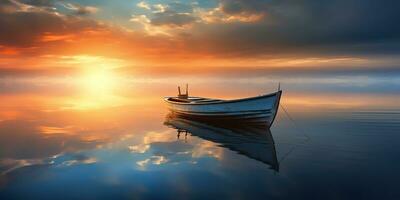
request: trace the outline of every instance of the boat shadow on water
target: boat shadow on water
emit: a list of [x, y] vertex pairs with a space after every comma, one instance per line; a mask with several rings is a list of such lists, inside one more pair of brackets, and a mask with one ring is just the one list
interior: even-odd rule
[[189, 116], [177, 115], [173, 113], [169, 113], [166, 117], [164, 124], [177, 130], [178, 137], [183, 134], [187, 135], [188, 134], [219, 144], [219, 146], [233, 151], [252, 159], [259, 161], [268, 165], [272, 169], [278, 172], [279, 170], [279, 165], [277, 158], [274, 141], [269, 127], [265, 124], [260, 124], [248, 123], [245, 121], [232, 121], [210, 120], [195, 118]]

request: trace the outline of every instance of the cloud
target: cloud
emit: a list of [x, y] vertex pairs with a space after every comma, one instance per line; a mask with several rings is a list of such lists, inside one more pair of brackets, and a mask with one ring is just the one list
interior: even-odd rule
[[[326, 57], [330, 58], [341, 57], [363, 57], [371, 55], [397, 55], [400, 51], [400, 27], [396, 24], [400, 14], [396, 8], [400, 7], [400, 2], [394, 1], [380, 2], [372, 0], [322, 0], [317, 2], [309, 0], [226, 0], [191, 3], [181, 1], [159, 4], [151, 4], [147, 1], [141, 1], [135, 6], [144, 9], [138, 9], [125, 14], [123, 22], [112, 19], [103, 22], [98, 17], [104, 18], [113, 8], [98, 4], [91, 7], [62, 2], [67, 9], [59, 9], [61, 4], [51, 1], [27, 1], [5, 0], [0, 2], [0, 27], [4, 27], [0, 33], [0, 60], [14, 56], [22, 56], [21, 51], [27, 52], [26, 56], [53, 54], [60, 55], [96, 55], [132, 59], [138, 62], [144, 60], [153, 64], [162, 60], [162, 64], [172, 61], [184, 63], [195, 59], [203, 61], [210, 59], [224, 61], [233, 59], [242, 60], [242, 64], [248, 60], [255, 60], [261, 65], [269, 62], [258, 62], [279, 57], [289, 58]], [[88, 15], [96, 12], [100, 7], [103, 12], [96, 15]], [[127, 6], [115, 1], [114, 7]], [[54, 4], [59, 6], [57, 10], [52, 9]]]
[[182, 27], [186, 25], [194, 23], [196, 21], [196, 17], [193, 14], [193, 9], [192, 5], [185, 4], [177, 2], [173, 2], [165, 5], [163, 4], [156, 4], [150, 5], [142, 1], [137, 4], [138, 7], [146, 9], [152, 11], [152, 13], [146, 14], [136, 15], [132, 15], [130, 21], [137, 22], [143, 25], [145, 29], [146, 29], [148, 33], [150, 29], [155, 30], [150, 26], [161, 26], [178, 27]]
[[[21, 47], [34, 46], [41, 41], [51, 41], [57, 38], [61, 39], [62, 37], [73, 34], [90, 29], [101, 28], [96, 21], [83, 19], [72, 16], [66, 16], [59, 13], [38, 7], [13, 1], [6, 1], [6, 3], [0, 4], [0, 27], [6, 27], [0, 33], [0, 45]], [[57, 35], [61, 35], [58, 38]]]
[[30, 12], [46, 10], [48, 8], [39, 6], [34, 6], [27, 4], [22, 3], [16, 0], [5, 0], [0, 2], [0, 12], [3, 13], [23, 12]]
[[179, 13], [192, 13], [193, 11], [193, 5], [177, 2], [172, 2], [168, 4], [169, 9], [175, 11]]
[[19, 8], [18, 5], [17, 5], [11, 1], [7, 1], [8, 0], [4, 1], [0, 1], [0, 12], [3, 13], [15, 12]]
[[156, 4], [152, 5], [153, 9], [152, 8], [153, 13], [165, 12], [167, 8], [167, 6], [162, 4]]
[[168, 32], [161, 27], [155, 26], [151, 24], [151, 20], [145, 15], [132, 15], [129, 21], [136, 23], [142, 26], [145, 32], [145, 34], [152, 35], [170, 35]]
[[137, 7], [142, 8], [147, 10], [151, 10], [151, 9], [150, 5], [143, 1], [139, 2], [137, 5], [136, 3]]
[[147, 19], [149, 18], [145, 15], [132, 15], [130, 21], [134, 22], [138, 22], [144, 24], [150, 23], [150, 19]]
[[246, 13], [263, 13], [267, 11], [268, 7], [268, 2], [272, 2], [271, 1], [259, 0], [222, 0], [220, 3], [221, 10], [225, 13], [233, 15], [237, 14]]
[[261, 20], [265, 17], [265, 13], [247, 13], [247, 12], [232, 14], [228, 14], [224, 12], [223, 12], [221, 7], [217, 7], [211, 10], [198, 10], [196, 14], [198, 15], [202, 22], [207, 24], [214, 23], [234, 23], [238, 22], [245, 23], [251, 23], [256, 22]]
[[[196, 24], [191, 31], [192, 37], [189, 41], [205, 49], [210, 49], [212, 53], [219, 53], [226, 56], [247, 56], [289, 54], [313, 54], [348, 55], [386, 53], [390, 52], [394, 53], [399, 52], [400, 28], [395, 19], [400, 18], [400, 14], [395, 8], [400, 7], [400, 2], [392, 1], [388, 4], [371, 0], [362, 1], [354, 0], [347, 1], [343, 0], [319, 1], [303, 0], [299, 1], [291, 0], [283, 1], [271, 0], [267, 1], [239, 0], [222, 0], [217, 10], [210, 10], [210, 15], [204, 15], [209, 18], [202, 24]], [[231, 23], [226, 23], [225, 17], [231, 16]]]
[[192, 6], [175, 2], [167, 5], [161, 4], [156, 4], [150, 5], [141, 1], [138, 5], [139, 7], [143, 7], [147, 10], [152, 11], [149, 13], [137, 15], [132, 15], [129, 21], [133, 22], [142, 26], [146, 34], [153, 35], [161, 35], [174, 36], [176, 32], [185, 29], [190, 25], [196, 22], [197, 18], [193, 12]]
[[54, 6], [55, 0], [23, 0], [20, 2], [30, 5], [37, 6], [41, 6], [50, 7]]
[[165, 10], [167, 11], [155, 13], [151, 19], [151, 23], [152, 25], [161, 26], [182, 26], [187, 25], [193, 23], [196, 19], [195, 17], [189, 14], [185, 13], [178, 13], [174, 11], [169, 10]]
[[93, 14], [97, 12], [98, 12], [99, 9], [97, 7], [91, 6], [83, 6], [78, 4], [66, 3], [67, 4], [62, 4], [64, 7], [68, 9], [73, 11], [75, 15], [82, 15], [80, 16]]
[[[18, 46], [31, 45], [40, 34], [47, 31], [53, 31], [61, 29], [63, 23], [63, 19], [51, 13], [45, 12], [2, 12], [0, 15], [0, 27], [7, 27], [0, 32], [0, 44], [7, 45]], [[26, 21], [29, 20], [29, 23]]]

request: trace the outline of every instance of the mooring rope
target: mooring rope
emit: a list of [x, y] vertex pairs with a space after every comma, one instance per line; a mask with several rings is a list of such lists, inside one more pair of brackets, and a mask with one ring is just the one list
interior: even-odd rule
[[303, 134], [303, 136], [307, 138], [306, 141], [310, 140], [311, 139], [305, 132], [295, 121], [290, 115], [288, 111], [285, 108], [281, 102], [280, 106], [283, 110], [285, 114], [286, 114], [288, 118], [293, 124], [296, 128], [298, 130]]
[[301, 144], [300, 143], [296, 144], [282, 157], [278, 163], [282, 163], [288, 155], [290, 155], [294, 150], [297, 146], [304, 144], [311, 139], [305, 132], [295, 121], [291, 116], [287, 110], [285, 108], [281, 102], [280, 106], [288, 118], [293, 124], [295, 126], [297, 130], [301, 131], [304, 137], [306, 137], [306, 140]]

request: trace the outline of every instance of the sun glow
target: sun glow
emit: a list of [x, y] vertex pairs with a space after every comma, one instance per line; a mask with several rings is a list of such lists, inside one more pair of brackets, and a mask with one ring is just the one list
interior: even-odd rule
[[85, 74], [82, 78], [82, 83], [83, 89], [87, 92], [92, 95], [98, 95], [109, 94], [113, 92], [116, 89], [118, 80], [117, 76], [109, 70], [103, 69], [102, 69], [95, 71], [91, 71]]
[[114, 92], [118, 87], [118, 82], [120, 81], [120, 77], [115, 73], [116, 69], [125, 66], [125, 61], [120, 59], [113, 58], [101, 56], [81, 55], [75, 55], [73, 56], [64, 56], [59, 58], [59, 62], [70, 67], [73, 66], [80, 70], [80, 74], [77, 78], [76, 82], [78, 87], [82, 92], [84, 94], [93, 96], [97, 96], [108, 95]]
[[72, 109], [85, 110], [90, 109], [94, 109], [117, 106], [122, 104], [123, 100], [124, 99], [117, 94], [118, 89], [121, 85], [121, 77], [117, 76], [111, 69], [101, 68], [103, 69], [94, 69], [86, 70], [82, 75], [76, 82], [80, 92], [79, 97], [74, 99], [70, 104], [72, 107]]
[[63, 59], [63, 63], [69, 61], [71, 65], [74, 65], [80, 69], [80, 75], [77, 76], [75, 80], [75, 85], [79, 92], [78, 96], [69, 103], [71, 109], [85, 110], [90, 109], [94, 109], [117, 106], [123, 104], [123, 98], [117, 94], [122, 86], [121, 82], [123, 79], [116, 71], [116, 69], [123, 66], [124, 61], [111, 58], [91, 56], [71, 56]]
[[114, 74], [106, 70], [98, 70], [84, 75], [77, 81], [80, 93], [76, 98], [70, 99], [71, 101], [68, 102], [68, 109], [81, 110], [87, 110], [103, 108], [112, 107], [118, 106], [124, 104], [124, 98], [116, 94], [116, 90], [118, 89], [119, 85], [119, 78]]

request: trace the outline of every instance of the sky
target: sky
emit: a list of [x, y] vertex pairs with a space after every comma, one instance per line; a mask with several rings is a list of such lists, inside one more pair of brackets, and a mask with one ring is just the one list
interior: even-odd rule
[[116, 69], [125, 73], [132, 73], [136, 71], [152, 71], [156, 73], [163, 73], [169, 69], [177, 71], [199, 71], [212, 69], [238, 68], [242, 71], [248, 69], [281, 69], [290, 70], [294, 67], [320, 69], [365, 69], [398, 70], [400, 47], [400, 26], [398, 25], [400, 2], [395, 0], [254, 0], [169, 0], [163, 1], [151, 0], [0, 0], [0, 74], [27, 74], [44, 73], [49, 75], [71, 73], [77, 70], [96, 69], [101, 68]]

